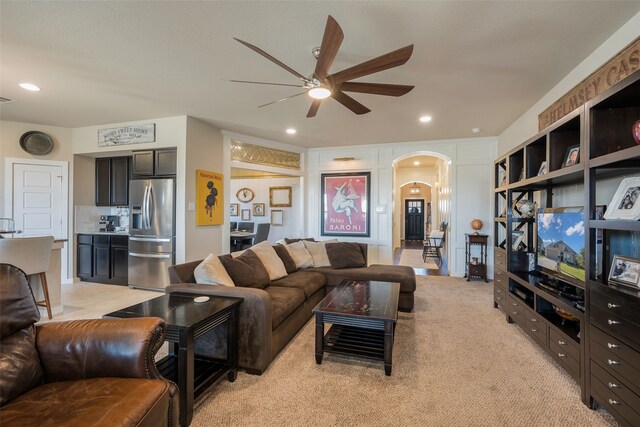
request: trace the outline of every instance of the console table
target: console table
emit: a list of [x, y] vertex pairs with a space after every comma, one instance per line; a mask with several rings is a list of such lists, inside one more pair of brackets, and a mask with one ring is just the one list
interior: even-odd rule
[[[487, 249], [488, 235], [477, 234], [473, 233], [467, 233], [465, 236], [465, 263], [466, 267], [465, 276], [469, 282], [471, 278], [485, 279], [483, 280], [488, 283], [487, 276]], [[479, 248], [479, 257], [472, 257], [472, 252], [477, 252]]]

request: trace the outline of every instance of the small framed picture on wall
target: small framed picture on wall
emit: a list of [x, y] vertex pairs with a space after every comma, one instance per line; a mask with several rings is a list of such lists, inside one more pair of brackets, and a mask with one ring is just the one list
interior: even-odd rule
[[251, 219], [251, 211], [248, 209], [242, 209], [241, 212], [241, 218], [243, 221], [247, 221]]
[[252, 208], [254, 217], [255, 216], [265, 216], [265, 203], [253, 203]]
[[270, 221], [271, 225], [278, 226], [283, 225], [284, 221], [283, 214], [283, 210], [271, 210], [271, 219]]
[[239, 204], [237, 203], [230, 203], [230, 216], [238, 216], [239, 214]]

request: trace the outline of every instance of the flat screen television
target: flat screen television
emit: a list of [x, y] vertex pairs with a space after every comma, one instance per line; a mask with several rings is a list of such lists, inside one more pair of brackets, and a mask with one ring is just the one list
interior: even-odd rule
[[546, 274], [576, 285], [584, 287], [585, 275], [585, 242], [584, 215], [582, 207], [567, 207], [563, 208], [556, 208], [538, 209], [536, 221], [537, 235], [537, 269]]

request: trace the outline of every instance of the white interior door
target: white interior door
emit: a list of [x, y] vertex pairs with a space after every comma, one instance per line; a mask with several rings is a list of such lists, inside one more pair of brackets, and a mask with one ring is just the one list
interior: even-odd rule
[[49, 165], [21, 164], [15, 163], [13, 167], [13, 213], [16, 229], [22, 230], [24, 236], [47, 235], [52, 235], [57, 238], [66, 238], [63, 232], [63, 219], [62, 215], [63, 199], [63, 172], [61, 166]]

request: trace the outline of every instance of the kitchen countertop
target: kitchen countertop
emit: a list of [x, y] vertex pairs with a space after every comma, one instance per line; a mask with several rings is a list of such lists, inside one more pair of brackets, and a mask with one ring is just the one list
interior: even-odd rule
[[76, 234], [82, 234], [101, 235], [123, 235], [128, 236], [130, 232], [126, 231], [87, 231], [85, 232], [76, 232]]

